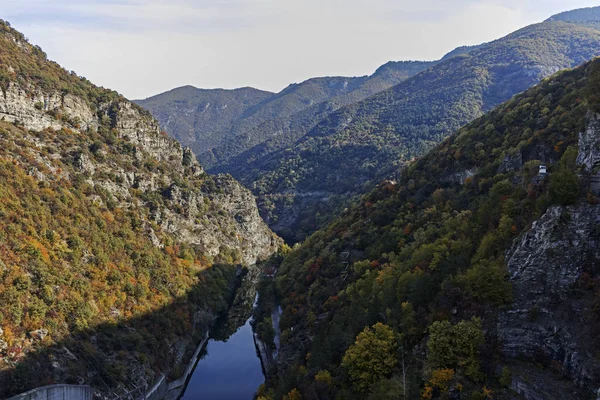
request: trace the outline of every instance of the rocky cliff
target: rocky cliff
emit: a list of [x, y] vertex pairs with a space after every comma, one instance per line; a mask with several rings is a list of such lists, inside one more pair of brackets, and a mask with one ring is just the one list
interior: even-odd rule
[[188, 353], [211, 325], [218, 314], [228, 309], [236, 282], [236, 272], [272, 255], [282, 242], [260, 218], [253, 195], [228, 175], [209, 176], [189, 150], [166, 136], [149, 113], [114, 92], [99, 87], [49, 61], [41, 49], [28, 43], [22, 35], [0, 20], [0, 398], [51, 382], [90, 383], [99, 396], [120, 394], [153, 382], [160, 372], [176, 379]]
[[[600, 206], [583, 204], [566, 208], [559, 206], [551, 207], [515, 244], [508, 254], [508, 268], [514, 292], [514, 302], [510, 310], [500, 314], [498, 330], [503, 354], [508, 357], [532, 360], [549, 366], [589, 393], [595, 393], [600, 387], [600, 363], [595, 355], [597, 351], [596, 334], [593, 322], [594, 300], [586, 295], [585, 284], [586, 274], [597, 268], [600, 262]], [[542, 398], [544, 394], [529, 385], [517, 389], [529, 399]]]
[[[597, 302], [590, 293], [592, 277], [597, 275], [600, 262], [600, 205], [584, 203], [572, 206], [554, 206], [549, 208], [513, 245], [506, 255], [509, 279], [513, 286], [514, 302], [509, 310], [499, 313], [498, 332], [503, 354], [512, 359], [525, 359], [543, 364], [575, 384], [571, 389], [565, 382], [561, 391], [583, 391], [583, 396], [590, 396], [600, 391], [600, 362], [597, 356]], [[589, 112], [585, 129], [579, 133], [577, 163], [585, 176], [596, 172], [599, 157], [600, 129], [598, 115]], [[551, 394], [547, 387], [536, 385], [536, 379], [522, 379], [537, 370], [533, 367], [519, 365], [513, 384], [513, 389], [528, 399], [544, 399]]]
[[[84, 133], [88, 131], [97, 132], [103, 123], [120, 139], [127, 143], [129, 154], [124, 157], [133, 164], [154, 160], [168, 164], [169, 170], [164, 173], [157, 171], [150, 172], [132, 169], [127, 170], [117, 163], [107, 163], [95, 157], [91, 157], [84, 151], [72, 156], [71, 162], [78, 172], [84, 174], [92, 186], [98, 185], [109, 191], [120, 205], [126, 207], [147, 205], [129, 191], [136, 188], [137, 194], [149, 195], [153, 193], [159, 194], [167, 200], [163, 207], [153, 210], [152, 217], [165, 231], [190, 244], [199, 245], [209, 256], [217, 256], [225, 247], [240, 250], [243, 263], [250, 266], [260, 259], [265, 259], [276, 250], [280, 242], [264, 223], [260, 217], [252, 194], [227, 175], [220, 175], [215, 178], [208, 177], [191, 152], [160, 132], [158, 122], [139, 107], [123, 99], [99, 104], [95, 113], [81, 97], [55, 92], [47, 92], [31, 86], [26, 91], [17, 83], [11, 82], [0, 98], [0, 115], [3, 120], [15, 123], [30, 131], [71, 129]], [[200, 187], [178, 184], [174, 181], [184, 179], [185, 174], [203, 181]], [[220, 212], [203, 215], [203, 219], [197, 218], [209, 202]], [[44, 164], [52, 164], [52, 160], [39, 153], [38, 156]], [[45, 144], [37, 141], [40, 149], [47, 148]], [[33, 135], [26, 140], [36, 143]]]

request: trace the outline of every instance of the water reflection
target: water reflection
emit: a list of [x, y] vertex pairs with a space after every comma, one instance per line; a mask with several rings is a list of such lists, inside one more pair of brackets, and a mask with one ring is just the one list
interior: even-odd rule
[[264, 378], [259, 357], [258, 357], [253, 339], [253, 333], [249, 318], [244, 325], [225, 341], [211, 339], [206, 346], [205, 355], [199, 360], [182, 397], [185, 400], [199, 399], [222, 400], [241, 400], [245, 399], [252, 400], [259, 385], [264, 382]]

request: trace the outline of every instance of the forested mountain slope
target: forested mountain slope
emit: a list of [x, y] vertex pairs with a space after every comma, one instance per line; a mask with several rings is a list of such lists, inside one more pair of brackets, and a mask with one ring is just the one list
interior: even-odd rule
[[328, 116], [307, 134], [293, 145], [230, 171], [232, 175], [251, 188], [258, 197], [262, 214], [274, 230], [290, 240], [299, 240], [316, 228], [355, 195], [367, 191], [382, 178], [395, 176], [403, 163], [422, 154], [462, 125], [481, 115], [503, 101], [535, 84], [541, 79], [563, 68], [576, 66], [600, 53], [600, 31], [588, 27], [562, 22], [546, 22], [527, 27], [505, 37], [478, 47], [468, 53], [449, 58], [393, 87], [357, 103], [342, 108]]
[[176, 379], [188, 348], [194, 348], [219, 313], [227, 309], [236, 278], [236, 264], [251, 267], [257, 260], [269, 258], [281, 242], [260, 219], [253, 195], [229, 176], [207, 176], [190, 151], [159, 132], [158, 123], [144, 110], [111, 91], [96, 86], [48, 60], [41, 48], [29, 44], [24, 36], [2, 21], [0, 27], [0, 220], [0, 398], [38, 386], [54, 383], [87, 383], [103, 393], [121, 393], [135, 386], [151, 385], [160, 372]]
[[357, 77], [331, 77], [313, 78], [298, 84], [293, 84], [276, 94], [260, 91], [250, 88], [230, 90], [204, 90], [186, 86], [136, 102], [151, 111], [157, 118], [167, 133], [185, 145], [189, 145], [206, 168], [218, 172], [228, 172], [231, 168], [293, 143], [309, 131], [319, 120], [342, 106], [361, 100], [373, 94], [388, 88], [431, 66], [435, 62], [391, 62], [381, 67], [371, 76]]
[[233, 90], [215, 89], [210, 90], [200, 89], [190, 86], [185, 86], [142, 100], [137, 100], [136, 103], [151, 111], [154, 117], [158, 119], [162, 128], [172, 137], [176, 139], [184, 146], [193, 145], [195, 154], [201, 154], [208, 151], [233, 137], [232, 125], [258, 105], [272, 97], [274, 93], [267, 92], [252, 88], [241, 88]]
[[589, 21], [600, 21], [600, 6], [596, 7], [591, 7], [567, 11], [554, 15], [546, 21], [553, 21], [576, 22], [574, 23]]
[[[417, 398], [522, 399], [595, 398], [600, 380], [600, 349], [597, 339], [600, 329], [600, 183], [600, 61], [596, 60], [578, 68], [559, 73], [505, 103], [457, 131], [422, 158], [406, 167], [398, 182], [383, 182], [325, 229], [317, 232], [285, 259], [277, 274], [275, 287], [283, 307], [281, 345], [278, 362], [280, 377], [261, 393], [266, 398], [278, 398], [292, 391], [288, 398], [321, 399], [413, 399]], [[541, 164], [546, 165], [548, 173], [539, 174]]]
[[[252, 129], [242, 124], [243, 129], [237, 129], [241, 133], [235, 138], [205, 154], [200, 154], [198, 158], [209, 166], [211, 171], [220, 172], [229, 172], [245, 166], [254, 160], [266, 157], [271, 153], [292, 144], [307, 133], [322, 119], [341, 107], [361, 100], [401, 82], [435, 64], [437, 62], [413, 61], [403, 61], [399, 62], [389, 62], [378, 68], [374, 74], [368, 77], [350, 78], [314, 78], [297, 85], [293, 85], [282, 92], [282, 97], [274, 102], [290, 103], [288, 92], [294, 93], [301, 92], [304, 103], [295, 107], [296, 111], [289, 115], [279, 115], [275, 118], [266, 118], [264, 122]], [[331, 91], [325, 96], [317, 96], [314, 91], [307, 91], [305, 86], [316, 86], [329, 86]]]

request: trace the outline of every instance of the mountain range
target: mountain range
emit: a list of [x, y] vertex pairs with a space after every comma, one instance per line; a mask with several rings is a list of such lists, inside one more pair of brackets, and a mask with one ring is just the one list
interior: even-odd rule
[[[231, 126], [224, 131], [211, 131], [209, 140], [200, 143], [213, 143], [215, 135], [226, 142], [205, 152], [195, 151], [200, 160], [210, 171], [227, 172], [251, 189], [257, 197], [261, 214], [275, 232], [291, 242], [299, 241], [329, 221], [358, 195], [367, 191], [383, 178], [396, 178], [401, 164], [421, 155], [461, 126], [559, 70], [576, 66], [600, 54], [600, 33], [593, 25], [596, 8], [557, 16], [545, 22], [529, 26], [493, 42], [454, 50], [441, 60], [432, 62], [388, 63], [369, 78], [318, 78], [294, 85], [241, 113], [241, 121], [232, 124], [219, 118], [220, 127]], [[191, 137], [190, 131], [181, 130], [176, 126], [182, 114], [199, 122], [196, 138], [207, 136], [204, 132], [213, 123], [203, 124], [201, 118], [208, 118], [206, 106], [208, 99], [177, 109], [191, 93], [210, 93], [190, 88], [182, 88], [138, 102], [154, 113], [170, 135], [176, 138]], [[365, 85], [374, 80], [380, 83], [365, 90]], [[338, 88], [327, 92], [331, 99], [323, 95], [325, 87]]]
[[266, 398], [297, 394], [306, 399], [488, 398], [503, 399], [595, 399], [600, 381], [599, 315], [600, 275], [600, 175], [600, 60], [595, 60], [575, 69], [563, 71], [511, 99], [457, 131], [421, 158], [402, 169], [399, 181], [383, 181], [324, 229], [317, 231], [283, 261], [274, 282], [275, 296], [283, 310], [279, 326], [282, 332], [275, 376], [261, 393]]
[[188, 146], [197, 154], [203, 166], [210, 170], [253, 148], [257, 145], [269, 141], [272, 148], [279, 148], [302, 136], [321, 118], [339, 107], [355, 102], [394, 85], [423, 70], [435, 63], [431, 62], [391, 62], [381, 66], [372, 76], [356, 77], [336, 77], [314, 78], [298, 84], [292, 84], [279, 93], [270, 93], [251, 88], [228, 90], [219, 89], [207, 90], [186, 86], [136, 102], [157, 116], [168, 133], [182, 143]]
[[[257, 400], [402, 399], [596, 399], [600, 376], [600, 104], [600, 7], [562, 13], [489, 43], [457, 48], [438, 61], [389, 62], [369, 76], [316, 78], [290, 86], [276, 94], [251, 88], [206, 90], [186, 86], [136, 103], [63, 69], [5, 21], [0, 21], [0, 358], [0, 399], [53, 383], [90, 384], [97, 398], [140, 398], [156, 381], [176, 382], [194, 361], [195, 349], [228, 311], [233, 317], [223, 327], [230, 334], [253, 313], [254, 341], [259, 344], [266, 381], [258, 390]], [[269, 226], [290, 242], [289, 247]]]

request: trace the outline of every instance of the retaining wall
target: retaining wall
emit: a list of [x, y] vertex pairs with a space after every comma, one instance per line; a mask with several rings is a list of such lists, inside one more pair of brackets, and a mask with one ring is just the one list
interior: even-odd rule
[[74, 385], [58, 384], [37, 388], [10, 398], [7, 400], [92, 400], [93, 395], [92, 388], [86, 385]]

